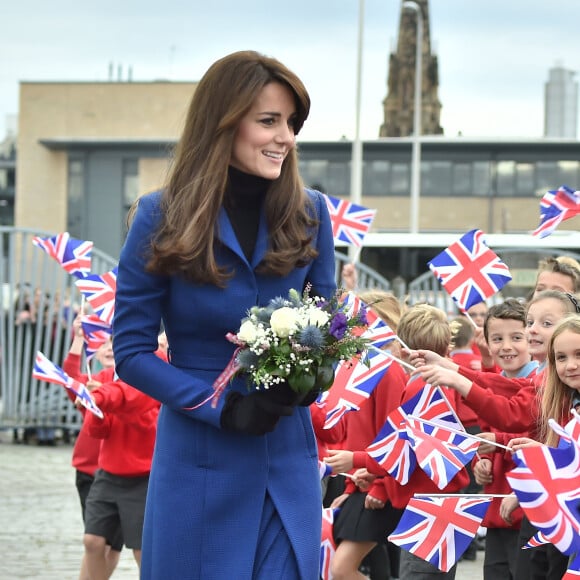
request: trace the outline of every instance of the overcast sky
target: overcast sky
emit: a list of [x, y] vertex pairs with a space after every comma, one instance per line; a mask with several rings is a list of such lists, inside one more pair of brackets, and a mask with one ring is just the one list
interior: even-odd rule
[[[331, 140], [354, 137], [359, 0], [291, 0], [287, 2], [226, 0], [101, 0], [89, 3], [76, 0], [21, 0], [5, 3], [0, 12], [0, 141], [5, 133], [7, 115], [18, 113], [18, 81], [106, 81], [109, 77], [109, 64], [113, 62], [115, 79], [120, 65], [125, 79], [131, 66], [134, 80], [198, 80], [214, 60], [235, 50], [254, 49], [276, 57], [295, 71], [304, 81], [313, 99], [311, 114], [300, 136], [304, 140]], [[572, 70], [580, 70], [580, 0], [429, 0], [432, 48], [439, 57], [439, 96], [443, 106], [441, 123], [447, 136], [455, 136], [460, 130], [465, 136], [538, 137], [543, 133], [544, 86], [550, 68], [558, 64]], [[360, 136], [364, 139], [376, 138], [383, 119], [382, 101], [386, 95], [388, 55], [396, 46], [401, 0], [366, 0], [363, 37]]]

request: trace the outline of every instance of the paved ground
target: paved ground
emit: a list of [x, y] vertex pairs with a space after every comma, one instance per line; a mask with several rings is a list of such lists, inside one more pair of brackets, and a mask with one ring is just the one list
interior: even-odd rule
[[[74, 472], [70, 464], [72, 446], [63, 444], [53, 447], [12, 444], [11, 433], [0, 431], [0, 579], [5, 580], [19, 579], [72, 580], [77, 579], [82, 550], [82, 524], [79, 505], [74, 482]], [[479, 552], [477, 562], [459, 562], [457, 580], [482, 580], [483, 553]], [[113, 577], [116, 580], [138, 579], [137, 568], [129, 552], [124, 549], [119, 566]]]

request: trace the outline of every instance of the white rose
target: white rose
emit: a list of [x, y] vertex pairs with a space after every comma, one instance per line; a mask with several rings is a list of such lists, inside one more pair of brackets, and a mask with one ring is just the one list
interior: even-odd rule
[[243, 342], [249, 344], [253, 343], [257, 337], [256, 326], [249, 320], [245, 320], [241, 325], [238, 333], [237, 334], [237, 338]]
[[330, 317], [328, 313], [316, 308], [309, 313], [309, 319], [308, 324], [313, 325], [320, 327], [324, 326], [329, 320]]
[[283, 307], [274, 311], [271, 316], [270, 325], [272, 329], [278, 337], [287, 337], [296, 330], [297, 317], [297, 313], [295, 309], [287, 307]]

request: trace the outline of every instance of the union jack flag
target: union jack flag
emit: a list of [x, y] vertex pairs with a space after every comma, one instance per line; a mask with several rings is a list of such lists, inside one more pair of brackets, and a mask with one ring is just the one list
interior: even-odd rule
[[519, 450], [512, 455], [517, 467], [506, 474], [506, 478], [518, 498], [521, 506], [531, 523], [537, 527], [547, 539], [563, 553], [570, 555], [580, 549], [580, 488], [578, 484], [580, 480], [580, 450], [575, 443], [562, 448], [551, 448], [544, 445], [525, 448]]
[[332, 576], [330, 570], [331, 561], [336, 549], [336, 544], [333, 535], [333, 527], [336, 516], [340, 509], [341, 508], [322, 508], [322, 529], [321, 538], [320, 561], [320, 576], [322, 580], [332, 580]]
[[349, 318], [355, 317], [362, 311], [366, 312], [366, 306], [362, 300], [353, 292], [347, 292], [342, 296], [341, 301], [344, 311], [345, 315]]
[[367, 208], [363, 206], [355, 204], [345, 199], [335, 198], [324, 194], [330, 216], [332, 227], [334, 240], [344, 242], [357, 247], [361, 247], [365, 236], [368, 233], [377, 210]]
[[112, 332], [112, 326], [93, 314], [83, 316], [81, 320], [81, 326], [83, 330], [85, 343], [84, 345], [84, 349], [87, 360], [90, 360], [96, 353], [100, 347], [110, 339]]
[[550, 542], [542, 532], [538, 532], [534, 534], [522, 548], [523, 549], [530, 549], [544, 545], [550, 543]]
[[417, 459], [410, 444], [405, 426], [410, 415], [440, 422], [444, 421], [449, 423], [456, 424], [454, 413], [439, 388], [427, 384], [415, 395], [389, 414], [385, 423], [374, 440], [366, 449], [367, 453], [372, 457], [398, 482], [403, 485], [407, 483], [417, 464]]
[[349, 361], [340, 361], [337, 367], [334, 382], [332, 388], [321, 395], [318, 403], [326, 405], [327, 413], [323, 429], [327, 429], [335, 425], [346, 412], [353, 410], [359, 410], [361, 406], [370, 396], [392, 363], [392, 359], [384, 355], [380, 352], [370, 351], [367, 357], [368, 366], [356, 358]]
[[563, 184], [558, 190], [550, 190], [545, 194], [540, 202], [540, 222], [538, 226], [531, 234], [542, 239], [553, 233], [560, 223], [577, 215], [580, 213], [580, 191], [574, 191]]
[[432, 497], [434, 498], [411, 498], [397, 527], [387, 539], [416, 556], [425, 560], [445, 572], [449, 571], [465, 551], [473, 539], [488, 508], [491, 498], [443, 497], [445, 498]]
[[368, 325], [361, 336], [368, 339], [371, 345], [377, 348], [381, 348], [396, 339], [396, 334], [376, 313], [371, 310], [367, 310], [366, 316]]
[[60, 385], [72, 391], [77, 396], [81, 403], [85, 408], [99, 417], [103, 419], [103, 413], [95, 404], [86, 386], [68, 375], [57, 365], [48, 359], [42, 352], [38, 351], [36, 355], [32, 375], [36, 379]]
[[76, 281], [75, 284], [86, 298], [89, 303], [98, 317], [111, 326], [114, 314], [115, 294], [116, 290], [117, 266], [114, 269], [102, 275], [89, 275]]
[[44, 238], [35, 235], [32, 239], [32, 243], [43, 250], [51, 257], [57, 261], [68, 273], [73, 275], [78, 278], [82, 278], [91, 272], [91, 254], [93, 246], [93, 242], [89, 241], [83, 241], [70, 237], [69, 232], [65, 232], [52, 237]]
[[512, 279], [507, 265], [486, 245], [483, 231], [474, 229], [466, 233], [456, 242], [452, 244], [428, 263], [431, 270], [460, 309], [465, 310], [493, 295]]
[[406, 427], [408, 438], [419, 465], [439, 489], [444, 489], [455, 476], [467, 463], [471, 461], [476, 452], [480, 441], [458, 432], [458, 430], [464, 430], [461, 424], [457, 425], [458, 429], [450, 429], [443, 425], [436, 426], [414, 420], [412, 417], [408, 417]]
[[396, 334], [388, 325], [357, 296], [353, 293], [349, 291], [342, 299], [342, 305], [346, 316], [352, 318], [364, 314], [367, 322], [366, 328], [358, 327], [353, 329], [353, 333], [369, 339], [371, 344], [377, 348], [380, 348], [396, 339]]

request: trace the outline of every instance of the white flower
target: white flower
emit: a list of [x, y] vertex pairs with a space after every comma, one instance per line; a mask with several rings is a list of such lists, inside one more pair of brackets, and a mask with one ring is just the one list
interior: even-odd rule
[[295, 309], [287, 307], [283, 307], [274, 311], [271, 316], [270, 323], [272, 330], [280, 337], [287, 337], [296, 330], [297, 314]]
[[241, 324], [240, 329], [237, 334], [237, 338], [247, 344], [251, 344], [256, 340], [257, 336], [256, 328], [254, 324], [250, 320], [246, 320]]
[[330, 317], [328, 313], [318, 308], [314, 308], [316, 309], [311, 310], [309, 314], [309, 318], [308, 322], [310, 325], [314, 325], [318, 327], [322, 327], [329, 322]]

